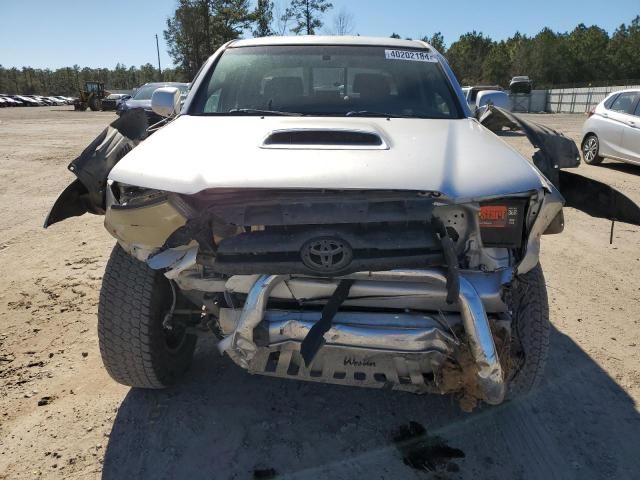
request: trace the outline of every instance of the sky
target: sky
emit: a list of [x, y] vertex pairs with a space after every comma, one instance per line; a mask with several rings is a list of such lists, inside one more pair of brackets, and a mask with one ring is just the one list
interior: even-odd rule
[[[149, 62], [157, 65], [155, 34], [159, 37], [162, 68], [172, 65], [162, 34], [167, 19], [175, 10], [176, 0], [0, 0], [0, 64], [6, 67], [56, 68], [75, 65], [112, 68], [118, 63], [137, 66]], [[356, 34], [388, 37], [394, 31], [405, 37], [420, 38], [438, 31], [443, 32], [445, 43], [450, 44], [462, 34], [474, 30], [481, 32], [495, 40], [505, 39], [518, 31], [533, 36], [546, 25], [555, 31], [571, 31], [577, 24], [598, 25], [611, 33], [622, 23], [628, 24], [640, 11], [640, 2], [636, 0], [611, 0], [605, 3], [595, 0], [539, 0], [535, 2], [513, 1], [482, 2], [462, 0], [452, 2], [419, 0], [331, 0], [335, 8], [325, 16], [326, 27], [330, 27], [335, 13], [343, 8], [353, 15]], [[288, 0], [274, 0], [283, 6]]]

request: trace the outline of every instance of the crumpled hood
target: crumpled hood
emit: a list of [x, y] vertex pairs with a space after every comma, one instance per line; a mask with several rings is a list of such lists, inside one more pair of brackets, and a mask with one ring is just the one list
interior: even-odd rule
[[[455, 201], [536, 190], [547, 184], [539, 172], [521, 155], [473, 119], [444, 120], [432, 119], [338, 118], [260, 116], [188, 116], [184, 115], [160, 130], [124, 157], [109, 173], [110, 180], [133, 185], [185, 194], [193, 194], [206, 189], [224, 188], [313, 189], [358, 189], [436, 191]], [[289, 129], [352, 129], [377, 133], [388, 145], [389, 149], [322, 149], [298, 147], [291, 149], [262, 148], [263, 141], [272, 131]]]

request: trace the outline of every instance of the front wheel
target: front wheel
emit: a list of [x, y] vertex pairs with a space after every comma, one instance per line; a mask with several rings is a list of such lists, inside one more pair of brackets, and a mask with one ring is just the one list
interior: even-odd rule
[[594, 134], [589, 134], [584, 140], [582, 145], [582, 149], [583, 157], [586, 163], [590, 165], [598, 165], [603, 161], [603, 157], [599, 155], [599, 141], [598, 137]]
[[107, 264], [101, 288], [98, 311], [98, 334], [100, 351], [105, 368], [114, 380], [128, 386], [154, 389], [163, 388], [178, 382], [191, 364], [197, 338], [178, 326], [170, 328], [163, 326], [163, 320], [174, 304], [174, 296], [171, 285], [162, 273], [153, 270], [124, 251], [120, 246], [116, 244]]
[[102, 108], [102, 101], [98, 97], [94, 95], [89, 100], [89, 107], [91, 111], [100, 111]]
[[508, 397], [512, 399], [529, 392], [539, 383], [543, 376], [549, 349], [550, 326], [548, 301], [544, 276], [540, 263], [530, 271], [517, 277], [511, 285], [508, 303], [512, 313], [511, 354], [511, 362]]

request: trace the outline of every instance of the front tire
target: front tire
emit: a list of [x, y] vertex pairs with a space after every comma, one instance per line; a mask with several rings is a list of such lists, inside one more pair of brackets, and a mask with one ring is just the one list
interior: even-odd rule
[[91, 111], [100, 111], [102, 108], [102, 101], [98, 97], [94, 95], [89, 100], [89, 107]]
[[113, 379], [127, 386], [156, 389], [167, 387], [177, 382], [190, 366], [195, 348], [197, 337], [175, 328], [169, 331], [163, 327], [163, 319], [173, 303], [173, 295], [169, 281], [159, 272], [153, 270], [124, 251], [120, 246], [116, 244], [107, 264], [101, 288], [98, 311], [98, 334], [100, 351], [106, 370]]
[[598, 165], [602, 162], [604, 158], [599, 155], [599, 141], [598, 137], [594, 134], [590, 134], [585, 137], [582, 146], [582, 151], [584, 160], [586, 164], [593, 165]]
[[549, 311], [545, 280], [541, 266], [539, 264], [530, 271], [517, 277], [512, 284], [508, 301], [512, 314], [511, 370], [507, 397], [511, 399], [528, 393], [538, 385], [544, 375], [544, 371], [548, 355], [550, 330]]

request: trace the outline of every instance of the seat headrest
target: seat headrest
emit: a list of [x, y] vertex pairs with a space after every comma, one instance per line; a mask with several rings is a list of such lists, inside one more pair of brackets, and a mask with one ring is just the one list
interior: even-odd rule
[[302, 79], [299, 77], [274, 77], [267, 82], [264, 88], [264, 96], [269, 98], [291, 96], [298, 96], [303, 95], [304, 91]]
[[364, 74], [356, 74], [354, 78], [353, 89], [354, 92], [366, 97], [374, 96], [378, 97], [383, 96], [389, 96], [391, 92], [389, 81], [386, 76], [379, 74], [362, 73]]

